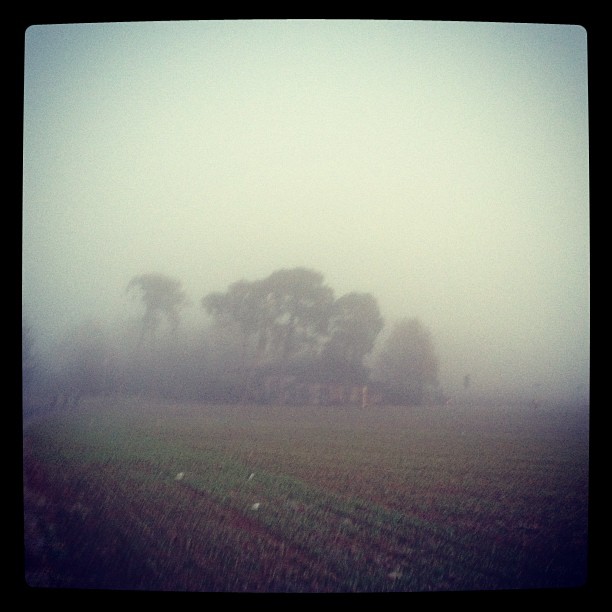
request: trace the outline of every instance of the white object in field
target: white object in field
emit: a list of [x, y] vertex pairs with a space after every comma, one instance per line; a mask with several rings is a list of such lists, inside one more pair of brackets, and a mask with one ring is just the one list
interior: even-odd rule
[[260, 505], [260, 503], [258, 502], [256, 503], [254, 503], [251, 507], [251, 509], [255, 511], [259, 509]]
[[175, 480], [182, 480], [184, 476], [184, 472], [180, 472], [176, 475]]
[[249, 477], [248, 478], [249, 481], [253, 479], [255, 475], [255, 473], [251, 473]]

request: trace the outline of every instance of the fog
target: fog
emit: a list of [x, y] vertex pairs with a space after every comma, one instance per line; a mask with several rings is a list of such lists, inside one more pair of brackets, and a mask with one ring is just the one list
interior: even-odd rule
[[49, 350], [71, 324], [90, 319], [125, 329], [142, 311], [125, 290], [133, 276], [155, 271], [180, 280], [191, 304], [182, 313], [182, 329], [206, 324], [201, 297], [241, 279], [257, 280], [281, 268], [307, 267], [321, 272], [337, 296], [353, 291], [370, 293], [377, 298], [386, 327], [401, 317], [416, 317], [432, 331], [440, 364], [440, 383], [449, 394], [460, 393], [467, 373], [472, 393], [538, 393], [561, 399], [589, 389], [589, 178], [587, 34], [580, 26], [460, 22], [255, 20], [251, 21], [164, 22], [31, 26], [25, 37], [22, 299], [40, 350]]

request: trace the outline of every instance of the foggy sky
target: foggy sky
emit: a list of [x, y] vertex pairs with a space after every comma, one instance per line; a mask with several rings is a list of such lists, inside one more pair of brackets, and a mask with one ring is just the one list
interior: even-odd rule
[[200, 298], [240, 279], [255, 280], [281, 268], [303, 266], [321, 271], [338, 297], [349, 290], [373, 293], [388, 324], [398, 317], [418, 317], [432, 331], [441, 361], [441, 381], [446, 388], [459, 387], [468, 372], [475, 387], [570, 389], [589, 382], [589, 184], [586, 32], [580, 26], [392, 21], [251, 21], [33, 25], [25, 34], [23, 230], [23, 309], [36, 330], [50, 337], [78, 319], [92, 317], [115, 323], [134, 306], [124, 291], [132, 275], [157, 271], [180, 279], [192, 302], [188, 318], [204, 321]]

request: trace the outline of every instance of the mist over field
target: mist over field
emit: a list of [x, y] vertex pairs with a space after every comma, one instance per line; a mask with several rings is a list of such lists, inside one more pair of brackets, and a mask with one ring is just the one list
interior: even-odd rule
[[[210, 347], [213, 316], [201, 306], [205, 295], [225, 292], [236, 281], [258, 282], [279, 270], [308, 269], [321, 273], [336, 298], [355, 292], [375, 297], [384, 325], [365, 364], [374, 363], [397, 321], [417, 319], [430, 334], [437, 358], [440, 395], [584, 402], [588, 400], [590, 332], [589, 199], [587, 32], [579, 26], [548, 24], [323, 20], [229, 21], [32, 25], [25, 35], [22, 310], [39, 360], [56, 363], [71, 357], [60, 349], [82, 324], [127, 354], [137, 344], [146, 308], [127, 286], [140, 275], [157, 273], [178, 281], [186, 297], [176, 324], [164, 317], [157, 344], [178, 370], [198, 377], [198, 347]], [[171, 331], [184, 349], [180, 357], [172, 354]]]

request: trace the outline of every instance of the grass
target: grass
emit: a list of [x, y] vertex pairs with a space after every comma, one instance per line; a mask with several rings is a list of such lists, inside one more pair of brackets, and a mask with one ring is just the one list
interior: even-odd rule
[[588, 475], [588, 417], [579, 413], [482, 408], [380, 408], [365, 410], [340, 408], [173, 405], [139, 400], [91, 399], [70, 414], [57, 414], [29, 423], [24, 430], [25, 579], [33, 587], [250, 592], [358, 592], [529, 589], [581, 586], [586, 578]]

